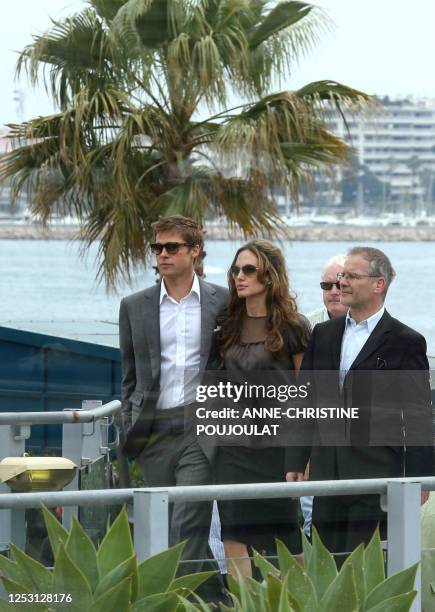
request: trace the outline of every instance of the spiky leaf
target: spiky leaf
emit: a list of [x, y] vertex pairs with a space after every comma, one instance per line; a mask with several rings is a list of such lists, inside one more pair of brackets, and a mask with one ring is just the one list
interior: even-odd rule
[[310, 559], [312, 550], [312, 546], [305, 533], [302, 529], [301, 532], [301, 536], [303, 555], [304, 560], [304, 564], [307, 565]]
[[[35, 612], [42, 611], [48, 611], [47, 605], [40, 603], [17, 603], [19, 602], [10, 603], [6, 600], [0, 599], [0, 612], [3, 610], [13, 610], [16, 612], [27, 612], [31, 610]], [[20, 584], [6, 578], [2, 578], [2, 582], [5, 588], [6, 592], [12, 594], [31, 593], [31, 591]]]
[[409, 611], [417, 593], [414, 589], [413, 591], [384, 600], [372, 608], [366, 609], [366, 612], [409, 612]]
[[271, 563], [256, 551], [254, 549], [254, 556], [253, 561], [255, 566], [259, 569], [264, 580], [268, 578], [266, 577], [270, 574], [276, 577], [280, 575], [280, 570]]
[[21, 574], [18, 567], [17, 563], [0, 554], [0, 577], [6, 577], [17, 582], [19, 582], [21, 578]]
[[301, 565], [289, 551], [282, 541], [277, 540], [277, 549], [279, 565], [281, 570], [281, 574], [286, 577], [286, 583], [293, 602], [293, 606], [296, 610], [299, 608], [305, 612], [313, 612], [317, 611], [317, 595], [313, 583], [307, 573], [305, 567]]
[[217, 571], [209, 571], [205, 572], [199, 572], [195, 574], [190, 574], [184, 575], [174, 579], [169, 586], [169, 590], [188, 589], [194, 591], [203, 583], [211, 577], [217, 574]]
[[128, 612], [131, 610], [130, 600], [131, 596], [131, 578], [125, 578], [125, 579], [93, 601], [88, 610], [88, 612], [108, 612], [108, 610], [116, 610]]
[[[266, 577], [267, 593], [267, 601], [270, 610], [276, 610], [279, 608], [282, 589], [283, 589], [283, 584], [281, 580], [271, 574]], [[300, 609], [294, 608], [299, 612], [300, 612]]]
[[291, 601], [294, 597], [289, 597], [289, 594], [287, 582], [287, 578], [285, 578], [283, 582], [280, 597], [279, 604], [276, 612], [296, 612], [297, 608], [293, 606]]
[[323, 612], [335, 612], [338, 610], [346, 610], [346, 612], [358, 612], [360, 603], [355, 581], [355, 576], [351, 563], [344, 567], [327, 588], [319, 604], [319, 609]]
[[310, 558], [306, 566], [306, 570], [312, 581], [316, 590], [319, 601], [322, 597], [337, 575], [337, 570], [335, 561], [332, 555], [326, 548], [322, 542], [314, 526], [312, 529], [312, 548]]
[[359, 602], [364, 602], [366, 598], [366, 590], [365, 575], [366, 569], [364, 565], [364, 545], [362, 542], [345, 560], [341, 568], [340, 573], [348, 565], [350, 565], [354, 571], [355, 581]]
[[70, 557], [82, 571], [86, 577], [93, 593], [98, 583], [99, 577], [97, 559], [97, 555], [95, 547], [91, 540], [84, 530], [74, 515], [72, 526], [66, 545], [66, 551]]
[[31, 589], [18, 582], [6, 577], [2, 576], [1, 580], [7, 593], [28, 593], [32, 592]]
[[422, 550], [422, 568], [421, 585], [422, 607], [423, 610], [430, 610], [435, 607], [435, 583], [434, 579], [435, 575], [435, 555], [433, 550]]
[[134, 549], [131, 534], [126, 508], [124, 507], [115, 520], [107, 532], [102, 541], [97, 553], [98, 568], [101, 579], [109, 572], [126, 560], [131, 558], [134, 553]]
[[386, 580], [376, 586], [368, 595], [366, 601], [366, 607], [369, 609], [381, 603], [385, 600], [402, 594], [407, 593], [413, 590], [416, 575], [419, 564], [417, 563], [412, 566], [387, 578]]
[[45, 568], [42, 564], [35, 560], [15, 546], [12, 543], [10, 546], [14, 559], [17, 564], [21, 577], [20, 582], [27, 586], [32, 592], [39, 593], [46, 593], [51, 591], [52, 583], [52, 576], [50, 571]]
[[385, 564], [381, 544], [379, 529], [378, 527], [374, 532], [372, 537], [369, 542], [364, 551], [364, 565], [366, 589], [366, 593], [370, 593], [376, 586], [385, 580]]
[[42, 503], [42, 509], [44, 520], [48, 535], [52, 551], [54, 557], [56, 556], [60, 543], [62, 542], [65, 544], [68, 538], [68, 532], [59, 521], [47, 507]]
[[81, 612], [88, 609], [92, 601], [92, 594], [90, 584], [82, 571], [79, 567], [70, 557], [66, 551], [65, 546], [61, 544], [55, 560], [53, 575], [53, 583], [52, 588], [54, 593], [66, 593], [71, 594], [72, 600], [67, 607], [73, 612]]
[[138, 576], [136, 555], [133, 555], [132, 557], [113, 569], [105, 575], [99, 583], [94, 593], [94, 599], [98, 597], [118, 584], [127, 577], [130, 577], [132, 581], [132, 601], [136, 600], [137, 592]]
[[133, 612], [171, 612], [176, 610], [179, 602], [179, 596], [175, 593], [157, 593], [138, 600], [133, 604], [132, 609]]
[[138, 600], [150, 595], [164, 592], [168, 590], [175, 576], [185, 542], [183, 542], [144, 561], [138, 566], [138, 592], [137, 596]]

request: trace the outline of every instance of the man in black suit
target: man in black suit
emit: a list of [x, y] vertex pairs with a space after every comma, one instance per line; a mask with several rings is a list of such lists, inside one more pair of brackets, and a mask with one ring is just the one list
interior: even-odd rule
[[[213, 484], [212, 462], [214, 449], [200, 445], [191, 431], [184, 430], [194, 399], [195, 387], [208, 362], [214, 330], [225, 311], [228, 298], [228, 289], [204, 281], [195, 274], [195, 266], [203, 248], [203, 234], [201, 228], [191, 219], [178, 215], [160, 219], [155, 225], [155, 243], [151, 245], [161, 277], [160, 283], [122, 299], [120, 310], [119, 326], [122, 367], [122, 393], [124, 432], [123, 452], [128, 457], [137, 459], [143, 473], [146, 486], [155, 487], [200, 485]], [[181, 502], [171, 506], [169, 538], [170, 546], [187, 539], [183, 554], [183, 559], [204, 559], [209, 556], [208, 539], [213, 502]], [[182, 567], [183, 572], [199, 571], [203, 569], [200, 563], [194, 565], [190, 563]]]
[[[316, 325], [301, 368], [313, 380], [312, 407], [358, 407], [358, 419], [319, 419], [311, 429], [312, 443], [311, 450], [301, 457], [301, 464], [292, 466], [291, 470], [300, 471], [310, 458], [310, 480], [321, 480], [433, 475], [433, 441], [428, 363], [425, 338], [393, 317], [385, 310], [384, 301], [389, 286], [395, 274], [388, 257], [380, 250], [368, 247], [358, 247], [350, 250], [345, 261], [343, 271], [337, 275], [340, 285], [342, 303], [349, 308], [347, 315]], [[381, 510], [378, 495], [314, 497], [313, 522], [326, 546], [333, 552], [350, 552], [361, 542], [367, 542], [379, 522], [382, 538], [386, 538], [386, 513]]]

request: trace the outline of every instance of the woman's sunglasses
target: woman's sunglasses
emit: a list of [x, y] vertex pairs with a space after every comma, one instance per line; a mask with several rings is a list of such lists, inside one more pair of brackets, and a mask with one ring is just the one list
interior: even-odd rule
[[248, 276], [254, 275], [257, 271], [259, 268], [252, 264], [247, 264], [242, 266], [232, 265], [230, 269], [230, 274], [231, 272], [232, 277], [236, 278], [239, 274], [241, 270], [243, 274], [243, 275]]
[[179, 249], [184, 246], [190, 246], [188, 247], [194, 246], [190, 243], [184, 242], [169, 242], [165, 243], [152, 243], [150, 246], [152, 252], [156, 255], [161, 255], [161, 254], [165, 248], [168, 255], [172, 255], [178, 253]]
[[319, 283], [322, 290], [328, 291], [332, 290], [332, 289], [334, 285], [336, 286], [339, 291], [340, 289], [340, 283], [339, 281], [331, 282], [323, 281]]

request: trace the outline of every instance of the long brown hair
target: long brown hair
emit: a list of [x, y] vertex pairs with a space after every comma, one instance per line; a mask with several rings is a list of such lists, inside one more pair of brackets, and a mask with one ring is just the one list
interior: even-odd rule
[[[265, 346], [267, 350], [280, 356], [286, 353], [288, 325], [293, 326], [302, 331], [303, 326], [297, 312], [297, 307], [295, 296], [290, 290], [285, 261], [282, 251], [268, 240], [253, 240], [238, 248], [231, 265], [234, 265], [239, 254], [244, 250], [248, 250], [256, 256], [258, 261], [258, 280], [266, 285], [267, 330], [268, 330]], [[228, 282], [230, 294], [228, 310], [228, 315], [222, 326], [221, 339], [221, 356], [223, 357], [229, 348], [240, 341], [243, 317], [246, 313], [245, 299], [238, 297], [234, 279], [229, 270], [228, 275]]]

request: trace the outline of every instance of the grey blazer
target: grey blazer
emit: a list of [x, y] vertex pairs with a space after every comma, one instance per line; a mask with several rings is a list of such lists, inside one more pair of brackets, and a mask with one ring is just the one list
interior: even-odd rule
[[[160, 344], [160, 323], [159, 319], [160, 309], [160, 283], [125, 298], [121, 301], [119, 316], [119, 332], [122, 368], [122, 389], [121, 393], [123, 426], [122, 441], [123, 453], [128, 457], [135, 457], [140, 453], [147, 441], [154, 415], [159, 392], [161, 351]], [[208, 361], [212, 342], [213, 333], [218, 321], [223, 320], [228, 300], [228, 289], [199, 279], [200, 291], [201, 315], [200, 371], [204, 371]]]

